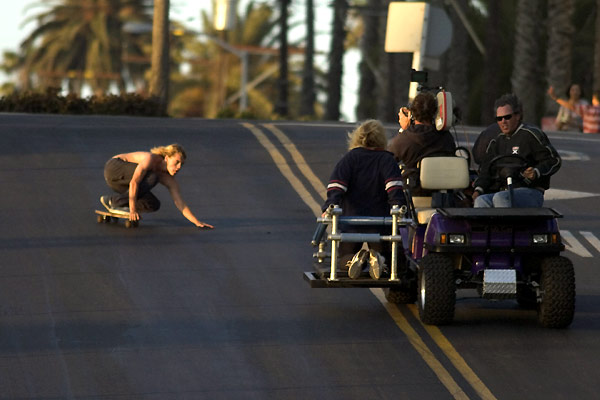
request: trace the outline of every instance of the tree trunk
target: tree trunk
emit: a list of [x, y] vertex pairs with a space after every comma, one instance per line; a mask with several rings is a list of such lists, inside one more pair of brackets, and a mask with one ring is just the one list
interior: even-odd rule
[[288, 113], [288, 43], [287, 39], [288, 23], [288, 4], [289, 0], [280, 0], [280, 40], [279, 63], [278, 98], [275, 107], [275, 113], [283, 117], [287, 117]]
[[517, 4], [517, 10], [515, 26], [515, 44], [513, 70], [511, 79], [512, 91], [518, 96], [522, 103], [524, 121], [539, 125], [540, 118], [538, 105], [542, 89], [539, 78], [544, 71], [538, 66], [542, 65], [540, 57], [541, 50], [540, 45], [542, 39], [538, 27], [542, 18], [539, 0], [519, 0]]
[[494, 0], [489, 2], [488, 14], [486, 27], [485, 46], [486, 51], [483, 74], [484, 78], [484, 83], [482, 93], [481, 122], [486, 125], [490, 123], [493, 119], [493, 106], [496, 99], [499, 95], [500, 81], [499, 82], [500, 72], [500, 67], [499, 62], [502, 58], [501, 44], [499, 39], [504, 34], [500, 28], [501, 12], [499, 1]]
[[152, 55], [151, 60], [150, 95], [157, 98], [159, 103], [160, 109], [159, 111], [161, 115], [166, 115], [168, 100], [169, 72], [169, 0], [154, 0], [153, 32], [152, 33]]
[[313, 0], [306, 0], [306, 24], [307, 30], [305, 54], [304, 61], [300, 110], [300, 115], [313, 117], [315, 113], [314, 107], [315, 99], [314, 76], [314, 5]]
[[362, 16], [364, 28], [364, 32], [360, 41], [360, 47], [362, 58], [359, 64], [359, 95], [356, 110], [357, 119], [362, 120], [370, 118], [375, 118], [378, 110], [377, 106], [380, 92], [378, 87], [377, 76], [380, 72], [380, 58], [381, 48], [379, 30], [381, 20], [377, 13], [383, 8], [380, 0], [368, 0], [367, 7]]
[[[447, 76], [445, 88], [451, 92], [455, 106], [459, 109], [458, 114], [460, 115], [462, 123], [466, 123], [467, 118], [469, 89], [470, 85], [468, 73], [469, 67], [469, 49], [468, 45], [470, 40], [468, 33], [456, 11], [453, 7], [446, 10], [452, 22], [453, 28], [452, 42], [449, 49], [443, 58], [443, 62], [446, 66]], [[458, 5], [464, 12], [468, 7], [468, 0], [457, 0]]]
[[326, 120], [339, 120], [340, 114], [341, 93], [343, 72], [344, 43], [346, 35], [345, 26], [348, 8], [347, 0], [334, 0], [333, 4], [334, 8], [333, 17], [333, 28], [331, 38], [331, 44], [329, 62], [329, 69], [327, 75], [328, 89], [328, 93], [325, 116]]
[[595, 32], [594, 59], [593, 88], [593, 92], [600, 91], [600, 0], [596, 0], [596, 11]]
[[[573, 37], [575, 30], [572, 20], [575, 5], [573, 0], [548, 0], [548, 19], [547, 23], [548, 29], [547, 61], [546, 64], [548, 84], [554, 87], [557, 93], [562, 96], [571, 82], [572, 55]], [[558, 109], [558, 105], [546, 95], [546, 109], [552, 113], [556, 113]]]
[[[381, 67], [380, 65], [381, 79], [379, 88], [381, 95], [377, 107], [377, 118], [383, 121], [393, 123], [398, 121], [398, 111], [400, 107], [407, 105], [411, 66], [412, 66], [412, 53], [385, 53], [385, 40], [387, 20], [387, 13], [384, 15], [380, 16], [379, 38], [381, 42], [380, 51]], [[387, 10], [390, 3], [397, 0], [386, 0], [382, 6], [382, 10]]]

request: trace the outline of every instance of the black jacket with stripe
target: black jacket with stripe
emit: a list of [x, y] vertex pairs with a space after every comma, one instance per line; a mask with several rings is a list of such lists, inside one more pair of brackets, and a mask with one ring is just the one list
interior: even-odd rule
[[544, 190], [550, 188], [550, 177], [560, 169], [562, 161], [557, 151], [552, 145], [544, 132], [537, 127], [522, 123], [513, 134], [509, 136], [501, 133], [489, 142], [481, 167], [479, 175], [474, 184], [475, 188], [483, 193], [491, 193], [501, 190], [506, 186], [505, 179], [499, 168], [494, 165], [490, 165], [493, 159], [502, 155], [513, 155], [523, 157], [527, 162], [527, 167], [533, 167], [536, 172], [536, 179], [528, 180], [518, 176], [513, 182], [513, 187], [529, 187]]
[[327, 188], [327, 198], [323, 206], [323, 211], [333, 204], [342, 207], [343, 215], [378, 216], [390, 216], [390, 205], [402, 205], [406, 204], [402, 188], [402, 183], [400, 170], [392, 154], [382, 149], [355, 148], [349, 151], [336, 165], [331, 175]]

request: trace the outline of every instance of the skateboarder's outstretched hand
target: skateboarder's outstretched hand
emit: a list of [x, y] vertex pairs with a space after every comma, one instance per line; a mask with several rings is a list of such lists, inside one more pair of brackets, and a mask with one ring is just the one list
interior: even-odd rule
[[199, 224], [196, 225], [198, 228], [202, 230], [207, 229], [214, 229], [214, 226], [211, 225], [203, 222], [199, 221]]

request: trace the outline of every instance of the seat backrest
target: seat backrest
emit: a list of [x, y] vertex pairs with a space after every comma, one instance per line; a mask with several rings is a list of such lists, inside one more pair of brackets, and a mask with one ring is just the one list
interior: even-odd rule
[[443, 156], [439, 157], [429, 157], [425, 158], [420, 161], [420, 184], [423, 189], [434, 190], [465, 189], [469, 184], [469, 174], [468, 163], [466, 159], [462, 157], [452, 156]]

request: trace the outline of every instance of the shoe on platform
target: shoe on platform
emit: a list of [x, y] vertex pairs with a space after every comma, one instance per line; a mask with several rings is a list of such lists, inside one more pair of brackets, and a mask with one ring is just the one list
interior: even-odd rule
[[353, 279], [357, 279], [361, 274], [366, 261], [369, 255], [368, 250], [362, 249], [356, 253], [352, 259], [348, 263], [349, 268], [348, 269], [348, 274], [349, 278]]
[[376, 251], [372, 250], [369, 250], [369, 274], [373, 280], [379, 280], [383, 272], [385, 265], [385, 258], [380, 254]]

